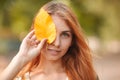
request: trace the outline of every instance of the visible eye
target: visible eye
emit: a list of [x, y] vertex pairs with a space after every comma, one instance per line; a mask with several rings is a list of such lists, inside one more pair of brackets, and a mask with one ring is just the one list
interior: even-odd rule
[[64, 38], [69, 38], [70, 37], [70, 33], [66, 32], [64, 32], [60, 35]]

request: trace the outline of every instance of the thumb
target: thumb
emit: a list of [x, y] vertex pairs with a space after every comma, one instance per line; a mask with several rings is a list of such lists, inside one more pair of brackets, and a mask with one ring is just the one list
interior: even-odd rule
[[40, 50], [42, 49], [47, 40], [48, 39], [42, 39], [38, 45], [37, 49]]

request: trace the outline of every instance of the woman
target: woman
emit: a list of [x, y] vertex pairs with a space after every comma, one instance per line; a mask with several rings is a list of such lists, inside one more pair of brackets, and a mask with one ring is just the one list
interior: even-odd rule
[[20, 49], [18, 53], [13, 59], [7, 68], [2, 72], [1, 77], [2, 80], [13, 80], [16, 76], [16, 75], [21, 77], [18, 80], [22, 79], [21, 80], [46, 80], [97, 80], [96, 74], [93, 68], [92, 63], [90, 50], [86, 42], [85, 41], [80, 25], [77, 20], [76, 17], [70, 9], [65, 5], [61, 3], [52, 1], [48, 3], [42, 7], [52, 18], [55, 24], [56, 30], [56, 37], [54, 41], [50, 44], [46, 43], [47, 39], [43, 39], [40, 41], [37, 40], [35, 35], [33, 25], [32, 28], [33, 30], [25, 37], [21, 44]]

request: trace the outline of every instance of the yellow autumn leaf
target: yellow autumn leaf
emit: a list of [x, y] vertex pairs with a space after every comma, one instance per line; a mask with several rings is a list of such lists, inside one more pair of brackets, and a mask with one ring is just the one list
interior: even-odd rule
[[40, 41], [44, 38], [48, 39], [48, 43], [52, 43], [55, 39], [56, 35], [56, 30], [55, 25], [53, 21], [51, 16], [47, 13], [48, 12], [43, 9], [42, 8], [35, 18], [34, 26], [35, 32], [35, 34], [38, 40], [40, 40]]

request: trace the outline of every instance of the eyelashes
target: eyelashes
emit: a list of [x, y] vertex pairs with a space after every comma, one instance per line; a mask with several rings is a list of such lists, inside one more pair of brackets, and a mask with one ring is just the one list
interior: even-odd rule
[[62, 32], [61, 35], [62, 38], [67, 38], [71, 37], [71, 33], [69, 32]]

